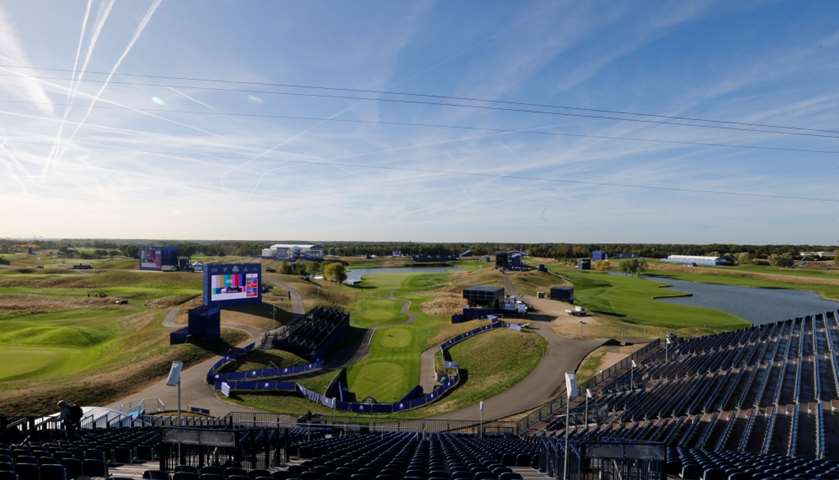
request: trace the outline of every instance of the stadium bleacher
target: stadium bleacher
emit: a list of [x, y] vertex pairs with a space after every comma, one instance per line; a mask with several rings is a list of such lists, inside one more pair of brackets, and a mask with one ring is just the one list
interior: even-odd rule
[[341, 335], [349, 326], [349, 314], [339, 308], [317, 306], [301, 317], [294, 320], [287, 325], [273, 332], [265, 337], [264, 343], [270, 343], [275, 348], [289, 351], [309, 360], [315, 360], [323, 357], [335, 343]]
[[[561, 478], [565, 432], [569, 439], [571, 478], [593, 478], [585, 475], [599, 470], [600, 478], [676, 478], [691, 480], [839, 479], [839, 430], [837, 358], [839, 317], [830, 312], [725, 333], [652, 344], [628, 371], [619, 370], [592, 384], [596, 390], [587, 407], [581, 399], [572, 404], [569, 427], [560, 413], [536, 429], [497, 430], [489, 434], [483, 426], [444, 423], [403, 425], [391, 420], [373, 424], [311, 425], [258, 420], [256, 416], [194, 419], [187, 427], [174, 427], [172, 419], [142, 416], [135, 425], [117, 422], [113, 428], [85, 429], [70, 436], [32, 420], [14, 420], [17, 436], [14, 442], [0, 436], [0, 480], [66, 480], [85, 477], [142, 478], [153, 480], [359, 480], [372, 479], [456, 480]], [[328, 327], [298, 327], [300, 337], [316, 341]], [[339, 325], [341, 315], [326, 314], [324, 324]]]
[[[839, 414], [835, 409], [839, 397], [837, 359], [839, 320], [834, 311], [720, 334], [673, 341], [666, 362], [663, 350], [601, 388], [588, 404], [589, 411], [604, 413], [596, 424], [582, 425], [584, 403], [573, 407], [568, 436], [574, 442], [598, 441], [604, 439], [662, 442], [671, 448], [675, 460], [689, 467], [686, 478], [729, 478], [734, 471], [749, 471], [773, 464], [778, 473], [764, 478], [836, 478], [839, 469]], [[565, 431], [565, 416], [557, 416], [548, 424], [544, 435], [561, 437]], [[804, 476], [790, 475], [795, 470], [804, 468]], [[736, 477], [757, 479], [765, 476], [753, 475]], [[699, 476], [691, 476], [697, 468], [703, 473]], [[728, 464], [741, 462], [736, 469]]]

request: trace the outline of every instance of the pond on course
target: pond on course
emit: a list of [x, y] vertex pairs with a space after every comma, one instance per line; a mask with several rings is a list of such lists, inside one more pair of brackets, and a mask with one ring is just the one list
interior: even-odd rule
[[776, 289], [721, 285], [679, 280], [664, 277], [646, 276], [644, 278], [671, 286], [675, 290], [690, 293], [690, 297], [661, 298], [660, 301], [717, 309], [736, 315], [754, 324], [768, 323], [813, 314], [839, 310], [839, 302], [824, 299], [814, 292], [794, 289]]
[[344, 284], [352, 285], [360, 281], [366, 276], [370, 275], [387, 274], [422, 273], [446, 273], [458, 270], [457, 266], [431, 266], [427, 267], [394, 267], [366, 268], [352, 269], [347, 272], [347, 277]]

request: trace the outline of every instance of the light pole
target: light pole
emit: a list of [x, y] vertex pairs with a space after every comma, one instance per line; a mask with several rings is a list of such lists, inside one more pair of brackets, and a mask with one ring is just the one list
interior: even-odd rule
[[631, 360], [630, 382], [630, 389], [634, 391], [634, 369], [637, 365], [635, 361]]

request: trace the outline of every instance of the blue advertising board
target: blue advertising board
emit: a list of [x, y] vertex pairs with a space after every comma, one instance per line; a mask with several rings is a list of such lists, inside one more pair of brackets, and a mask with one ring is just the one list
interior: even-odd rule
[[261, 304], [261, 263], [248, 263], [246, 264], [208, 264], [204, 266], [203, 277], [203, 297], [204, 305], [221, 307], [245, 304]]

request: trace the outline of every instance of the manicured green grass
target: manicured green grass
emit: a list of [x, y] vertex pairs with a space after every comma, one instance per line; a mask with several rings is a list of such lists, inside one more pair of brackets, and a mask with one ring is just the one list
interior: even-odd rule
[[[200, 294], [200, 274], [128, 271], [119, 269], [103, 269], [88, 271], [63, 270], [49, 273], [37, 269], [32, 273], [6, 272], [0, 278], [0, 373], [0, 405], [17, 405], [21, 400], [18, 395], [25, 391], [32, 405], [49, 405], [46, 399], [71, 385], [78, 389], [80, 398], [107, 398], [118, 393], [90, 378], [115, 375], [101, 381], [118, 383], [129, 378], [142, 381], [156, 366], [149, 361], [179, 353], [187, 360], [206, 356], [206, 351], [197, 347], [171, 348], [168, 344], [168, 330], [161, 325], [166, 306]], [[115, 305], [112, 300], [100, 299], [99, 295], [128, 299], [128, 305]], [[123, 259], [110, 259], [99, 262], [119, 268], [127, 262]], [[114, 374], [121, 369], [126, 369], [124, 375]]]
[[466, 372], [466, 380], [456, 389], [441, 400], [425, 408], [407, 413], [407, 417], [429, 416], [459, 409], [492, 397], [507, 390], [525, 378], [538, 364], [547, 349], [547, 343], [541, 336], [532, 332], [517, 332], [507, 329], [500, 329], [482, 334], [450, 348], [452, 359], [457, 362], [459, 367]]
[[621, 317], [624, 322], [674, 329], [690, 328], [700, 331], [720, 331], [748, 326], [748, 323], [738, 317], [716, 310], [685, 305], [680, 305], [655, 300], [656, 297], [681, 296], [685, 293], [667, 288], [656, 282], [633, 276], [622, 276], [592, 271], [582, 272], [559, 265], [549, 265], [550, 271], [558, 273], [573, 283], [575, 288], [575, 302], [596, 313]]
[[[451, 323], [449, 318], [431, 316], [424, 313], [420, 306], [430, 297], [424, 292], [446, 285], [449, 274], [428, 273], [402, 274], [383, 273], [368, 275], [363, 282], [360, 296], [350, 307], [352, 325], [364, 328], [376, 328], [368, 355], [348, 368], [348, 379], [350, 388], [360, 400], [371, 396], [380, 402], [391, 402], [399, 399], [419, 382], [422, 352], [432, 344], [432, 340], [441, 329]], [[409, 323], [408, 318], [402, 311], [404, 302], [410, 302], [410, 312], [415, 320]]]
[[[458, 333], [476, 327], [477, 322], [452, 325], [449, 317], [428, 315], [422, 311], [421, 305], [440, 292], [454, 288], [454, 283], [479, 284], [475, 279], [484, 277], [492, 269], [479, 262], [462, 262], [468, 265], [454, 273], [375, 273], [367, 276], [359, 289], [335, 285], [330, 289], [351, 290], [354, 295], [347, 306], [350, 311], [352, 325], [357, 328], [375, 328], [368, 355], [347, 368], [349, 387], [359, 401], [371, 397], [380, 402], [397, 401], [420, 381], [421, 355], [424, 350]], [[462, 407], [505, 390], [525, 377], [538, 363], [545, 351], [545, 341], [536, 334], [500, 330], [477, 336], [451, 349], [453, 357], [467, 372], [468, 380], [440, 402], [423, 408], [392, 416], [396, 418], [426, 417]], [[328, 415], [334, 412], [302, 399], [286, 395], [241, 395], [237, 400], [252, 406], [276, 412], [298, 414], [310, 411]], [[306, 387], [323, 392], [337, 372], [329, 372], [300, 380]], [[411, 322], [402, 310], [405, 302], [410, 302]], [[389, 416], [375, 416], [379, 419]]]

